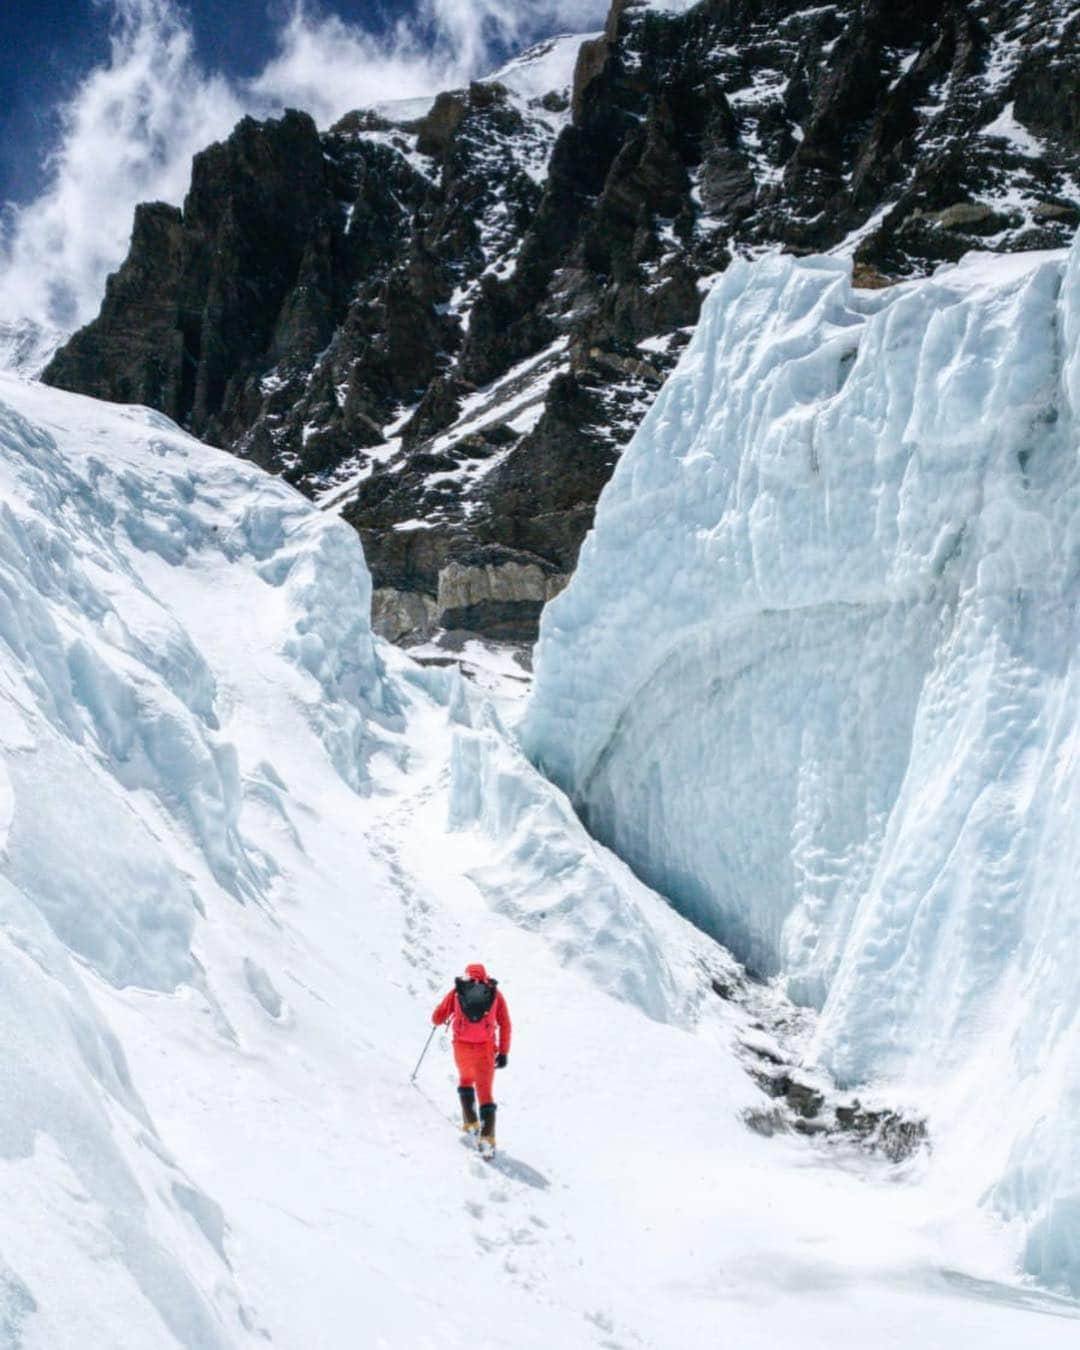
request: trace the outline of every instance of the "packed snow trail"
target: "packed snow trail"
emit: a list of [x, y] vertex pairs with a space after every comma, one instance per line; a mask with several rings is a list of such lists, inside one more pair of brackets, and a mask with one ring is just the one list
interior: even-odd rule
[[928, 1112], [938, 1161], [1018, 1231], [1025, 1268], [1051, 1286], [1080, 1294], [1080, 929], [1076, 899], [1080, 801], [1080, 240], [1069, 254], [977, 255], [924, 280], [873, 292], [853, 289], [846, 260], [779, 257], [733, 265], [715, 286], [690, 346], [615, 471], [570, 588], [545, 611], [525, 739], [533, 756], [565, 787], [594, 831], [707, 930], [821, 1012], [817, 1059], [848, 1083], [880, 1079]]
[[[0, 378], [0, 1066], [10, 1106], [0, 1133], [0, 1345], [22, 1350], [415, 1347], [682, 1346], [725, 1341], [746, 1350], [788, 1339], [823, 1348], [872, 1338], [880, 1346], [1066, 1347], [1075, 1341], [1074, 1308], [1014, 1284], [1012, 1243], [920, 1158], [905, 1167], [747, 1132], [739, 1114], [763, 1100], [732, 1048], [753, 1033], [754, 1011], [716, 997], [709, 984], [733, 963], [584, 833], [565, 798], [530, 767], [501, 728], [497, 705], [449, 671], [423, 668], [370, 638], [369, 582], [356, 535], [254, 468], [190, 440], [161, 418]], [[510, 1065], [497, 1075], [501, 1164], [492, 1167], [460, 1149], [451, 1057], [437, 1040], [414, 1086], [408, 1082], [438, 997], [470, 958], [482, 958], [503, 983], [516, 1025]]]

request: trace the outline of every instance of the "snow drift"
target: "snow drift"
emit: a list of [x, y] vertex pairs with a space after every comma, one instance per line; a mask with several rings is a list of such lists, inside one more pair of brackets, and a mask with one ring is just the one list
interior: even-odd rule
[[1080, 834], [1080, 658], [1080, 243], [1070, 253], [972, 258], [927, 280], [878, 291], [853, 290], [847, 261], [819, 258], [736, 262], [713, 289], [692, 342], [606, 488], [572, 585], [544, 613], [526, 749], [568, 792], [593, 831], [682, 910], [764, 974], [781, 974], [795, 997], [822, 1007], [816, 1056], [847, 1083], [885, 1076], [928, 1105], [939, 1148], [981, 1197], [1023, 1229], [1025, 1268], [1053, 1285], [1080, 1292]]

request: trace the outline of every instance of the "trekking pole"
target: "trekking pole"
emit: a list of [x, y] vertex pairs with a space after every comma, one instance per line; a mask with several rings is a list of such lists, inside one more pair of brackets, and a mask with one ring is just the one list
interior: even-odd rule
[[419, 1058], [410, 1078], [410, 1083], [414, 1083], [421, 1064], [426, 1054], [435, 1033], [439, 1030], [439, 1026], [433, 1026]]

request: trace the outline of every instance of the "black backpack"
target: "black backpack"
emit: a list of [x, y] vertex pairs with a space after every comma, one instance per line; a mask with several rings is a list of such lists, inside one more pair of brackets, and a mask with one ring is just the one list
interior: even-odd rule
[[457, 977], [455, 983], [459, 1003], [462, 1013], [469, 1022], [476, 1023], [481, 1022], [491, 1009], [495, 1001], [497, 981], [492, 979], [487, 982]]

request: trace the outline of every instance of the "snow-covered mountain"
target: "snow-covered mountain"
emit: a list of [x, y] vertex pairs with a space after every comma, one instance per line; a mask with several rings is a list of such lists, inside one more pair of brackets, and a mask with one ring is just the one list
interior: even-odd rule
[[604, 32], [544, 42], [488, 78], [423, 102], [360, 109], [322, 133], [302, 114], [241, 126], [196, 158], [184, 208], [154, 204], [137, 211], [128, 259], [110, 281], [99, 317], [60, 350], [46, 375], [53, 384], [100, 397], [153, 404], [198, 435], [285, 475], [358, 528], [376, 584], [375, 628], [395, 640], [418, 641], [437, 627], [533, 640], [539, 611], [571, 575], [600, 490], [697, 322], [703, 292], [732, 260], [782, 248], [801, 254], [834, 250], [855, 256], [861, 287], [926, 273], [974, 248], [1005, 251], [1066, 246], [1080, 221], [1080, 154], [1076, 118], [1080, 13], [1060, 0], [842, 0], [838, 3], [614, 0]]
[[[0, 384], [0, 1054], [7, 1107], [0, 1135], [0, 1343], [8, 1350], [207, 1350], [211, 1347], [502, 1346], [701, 1346], [721, 1335], [748, 1350], [792, 1338], [817, 1348], [870, 1338], [884, 1346], [1066, 1347], [1076, 1337], [1071, 1305], [1014, 1284], [1015, 1239], [973, 1206], [967, 1183], [921, 1148], [898, 1164], [824, 1129], [867, 1110], [792, 1064], [814, 1027], [776, 991], [747, 980], [733, 960], [586, 835], [565, 797], [528, 765], [504, 728], [521, 707], [509, 680], [488, 697], [446, 667], [423, 667], [370, 635], [370, 580], [355, 533], [255, 467], [193, 441], [153, 411], [115, 407], [3, 377]], [[410, 1086], [433, 1004], [465, 960], [481, 956], [501, 979], [516, 1023], [509, 1067], [498, 1075], [500, 1160], [493, 1168], [459, 1148], [450, 1060], [438, 1040]]]
[[826, 258], [733, 264], [709, 297], [693, 340], [605, 490], [574, 581], [545, 614], [525, 741], [535, 758], [570, 794], [593, 831], [697, 923], [822, 1012], [812, 1054], [846, 1083], [887, 1082], [927, 1110], [936, 1149], [981, 1201], [1023, 1230], [1025, 1268], [1050, 1284], [1080, 1294], [1080, 917], [1076, 889], [1080, 800], [1080, 241], [1069, 252], [973, 257], [924, 280], [874, 292], [853, 290], [847, 264]]

